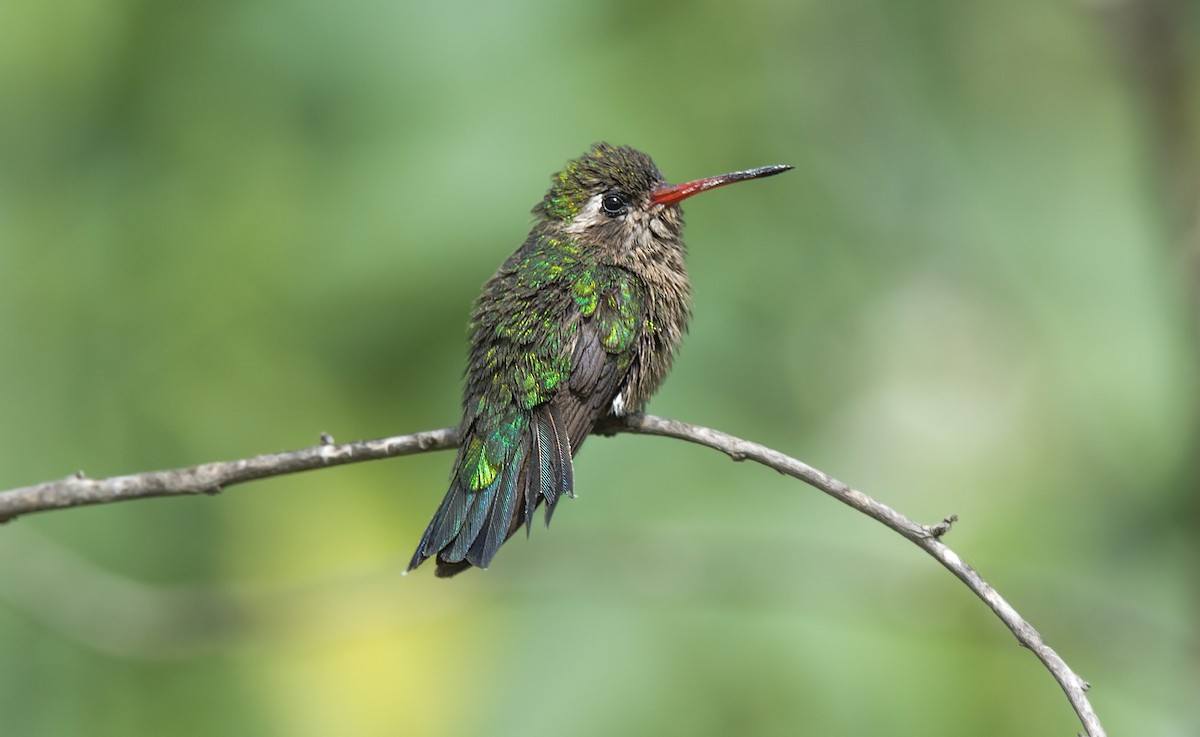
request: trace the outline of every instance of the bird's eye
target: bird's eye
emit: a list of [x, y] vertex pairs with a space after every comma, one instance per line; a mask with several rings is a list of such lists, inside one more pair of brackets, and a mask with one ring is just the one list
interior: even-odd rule
[[614, 217], [623, 214], [629, 205], [624, 195], [617, 193], [610, 193], [603, 196], [601, 204], [603, 211], [607, 214]]

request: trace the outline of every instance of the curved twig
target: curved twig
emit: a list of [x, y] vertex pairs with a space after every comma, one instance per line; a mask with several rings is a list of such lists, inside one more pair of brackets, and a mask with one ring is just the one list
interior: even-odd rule
[[[152, 497], [217, 493], [225, 488], [248, 481], [314, 469], [456, 447], [459, 438], [453, 427], [388, 438], [337, 444], [323, 433], [320, 445], [296, 451], [262, 455], [242, 460], [209, 463], [182, 469], [150, 472], [95, 480], [87, 478], [81, 472], [61, 480], [0, 492], [0, 523], [35, 512]], [[723, 452], [735, 461], [751, 460], [807, 483], [881, 523], [927, 552], [971, 589], [1010, 629], [1021, 645], [1031, 650], [1058, 681], [1090, 737], [1105, 737], [1105, 732], [1086, 695], [1089, 684], [1074, 673], [1033, 627], [974, 570], [940, 540], [956, 519], [952, 516], [933, 526], [919, 524], [825, 473], [778, 451], [707, 428], [647, 415], [633, 415], [609, 421], [596, 431], [602, 434], [631, 433], [669, 437], [691, 442]]]
[[957, 519], [953, 514], [934, 526], [921, 525], [876, 500], [819, 470], [770, 448], [711, 429], [646, 415], [629, 417], [609, 427], [614, 431], [666, 436], [699, 444], [723, 452], [735, 461], [752, 460], [787, 475], [797, 478], [885, 525], [927, 552], [971, 589], [1001, 620], [1013, 633], [1020, 644], [1033, 652], [1059, 683], [1090, 737], [1104, 737], [1106, 733], [1086, 696], [1090, 684], [1074, 673], [1067, 664], [1017, 611], [970, 566], [939, 539]]

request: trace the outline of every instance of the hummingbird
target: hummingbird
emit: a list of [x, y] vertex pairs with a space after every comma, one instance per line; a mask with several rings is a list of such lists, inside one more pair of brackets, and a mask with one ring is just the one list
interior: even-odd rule
[[690, 319], [691, 289], [686, 269], [681, 201], [722, 185], [775, 175], [791, 168], [785, 165], [766, 166], [670, 185], [648, 155], [628, 147], [599, 142], [552, 177], [550, 189], [532, 211], [536, 222], [525, 241], [484, 285], [469, 323], [470, 344], [457, 453], [447, 493], [430, 522], [408, 567], [409, 572], [436, 555], [436, 576], [450, 577], [470, 567], [487, 568], [502, 544], [524, 524], [529, 535], [536, 507], [544, 502], [547, 527], [560, 499], [574, 495], [573, 457], [596, 424], [607, 418], [641, 411], [667, 375]]

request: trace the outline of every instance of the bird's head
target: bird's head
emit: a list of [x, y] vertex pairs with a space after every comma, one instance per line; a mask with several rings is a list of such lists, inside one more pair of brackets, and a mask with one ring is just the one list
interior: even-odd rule
[[620, 265], [643, 260], [664, 248], [682, 253], [682, 200], [704, 191], [730, 183], [768, 176], [788, 170], [790, 166], [770, 166], [700, 179], [677, 185], [669, 185], [649, 155], [628, 147], [597, 143], [581, 157], [568, 162], [552, 179], [552, 185], [533, 213], [574, 239], [584, 247], [598, 249], [607, 261]]

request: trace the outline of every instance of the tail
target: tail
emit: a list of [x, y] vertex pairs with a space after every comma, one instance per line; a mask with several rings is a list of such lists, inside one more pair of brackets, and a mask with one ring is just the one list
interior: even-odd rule
[[518, 411], [490, 429], [479, 428], [480, 419], [465, 433], [458, 454], [449, 490], [430, 523], [408, 567], [412, 571], [430, 557], [436, 556], [436, 576], [450, 577], [470, 567], [487, 568], [500, 547], [524, 523], [528, 532], [536, 506], [545, 500], [547, 526], [559, 500], [564, 496], [573, 496], [572, 448], [565, 426], [551, 402], [527, 411]]

